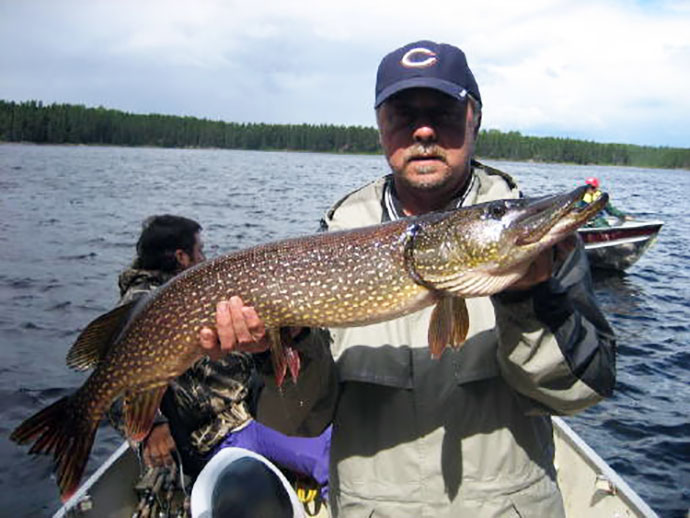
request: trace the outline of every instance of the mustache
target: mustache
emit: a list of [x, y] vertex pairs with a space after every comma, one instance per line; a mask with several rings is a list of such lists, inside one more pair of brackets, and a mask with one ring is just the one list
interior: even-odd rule
[[424, 144], [418, 143], [413, 145], [404, 152], [404, 161], [408, 162], [415, 159], [426, 158], [436, 158], [440, 159], [444, 162], [446, 162], [446, 155], [445, 150], [435, 144]]

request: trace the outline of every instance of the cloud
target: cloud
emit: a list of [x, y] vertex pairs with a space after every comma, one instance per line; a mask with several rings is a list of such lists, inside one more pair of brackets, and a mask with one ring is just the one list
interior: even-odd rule
[[538, 0], [530, 3], [492, 0], [477, 2], [450, 0], [426, 4], [405, 0], [391, 3], [356, 0], [336, 4], [320, 1], [236, 1], [208, 0], [192, 1], [75, 0], [51, 1], [25, 0], [21, 2], [0, 2], [0, 98], [17, 100], [32, 99], [100, 105], [137, 112], [157, 112], [241, 121], [292, 123], [374, 124], [372, 109], [375, 69], [383, 54], [408, 41], [427, 38], [453, 43], [463, 48], [479, 82], [485, 106], [484, 127], [539, 135], [552, 134], [596, 140], [686, 146], [690, 135], [683, 122], [690, 116], [690, 97], [686, 92], [690, 79], [690, 3], [686, 1]]
[[[628, 11], [613, 5], [578, 3], [559, 13], [546, 15], [539, 20], [539, 35], [547, 44], [533, 45], [512, 63], [501, 62], [496, 66], [487, 59], [482, 69], [490, 72], [485, 84], [487, 103], [486, 116], [498, 127], [511, 127], [534, 133], [546, 125], [562, 134], [588, 134], [597, 139], [617, 139], [624, 134], [631, 138], [628, 126], [632, 123], [641, 132], [677, 118], [676, 109], [686, 114], [690, 113], [689, 97], [684, 86], [690, 83], [690, 62], [687, 47], [688, 38], [683, 28], [687, 21], [668, 14], [651, 18], [644, 10]], [[653, 142], [654, 135], [640, 135], [635, 140]], [[503, 37], [519, 41], [519, 34], [510, 34]], [[645, 121], [652, 124], [644, 128]], [[568, 24], [558, 22], [567, 19]]]

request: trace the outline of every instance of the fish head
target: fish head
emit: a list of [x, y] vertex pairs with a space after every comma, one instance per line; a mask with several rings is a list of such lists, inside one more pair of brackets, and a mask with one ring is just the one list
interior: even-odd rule
[[437, 215], [421, 224], [408, 243], [408, 267], [419, 282], [435, 290], [448, 292], [460, 296], [479, 296], [497, 293], [522, 276], [536, 256], [568, 235], [604, 208], [609, 198], [606, 194], [588, 205], [581, 200], [588, 189], [586, 185], [570, 192], [536, 198], [528, 198], [497, 200]]

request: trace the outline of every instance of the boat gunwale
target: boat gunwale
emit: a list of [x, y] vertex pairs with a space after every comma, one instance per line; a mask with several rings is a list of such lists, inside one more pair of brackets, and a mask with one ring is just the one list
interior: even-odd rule
[[639, 243], [648, 241], [655, 238], [656, 234], [651, 235], [639, 236], [628, 238], [624, 238], [615, 240], [603, 241], [594, 241], [585, 243], [584, 245], [586, 250], [609, 247], [613, 247], [621, 245]]
[[634, 221], [628, 221], [621, 225], [616, 225], [596, 227], [586, 227], [586, 226], [578, 228], [578, 232], [587, 234], [596, 233], [600, 233], [614, 231], [637, 230], [649, 228], [652, 232], [656, 227], [656, 234], [664, 226], [665, 222], [661, 220], [638, 221], [632, 220]]
[[92, 487], [108, 470], [113, 465], [125, 454], [130, 450], [129, 442], [123, 441], [119, 446], [88, 478], [68, 500], [64, 502], [61, 506], [52, 516], [52, 518], [65, 518], [70, 510], [77, 506], [82, 499], [86, 496]]
[[[560, 417], [552, 416], [554, 435], [565, 443], [576, 452], [579, 457], [598, 475], [603, 475], [615, 490], [616, 497], [621, 499], [630, 509], [641, 517], [650, 518], [659, 518], [658, 514], [634, 491], [616, 471], [612, 468]], [[80, 487], [74, 495], [69, 499], [53, 514], [51, 518], [67, 518], [68, 514], [89, 492], [98, 481], [122, 456], [130, 452], [130, 445], [125, 441], [116, 449]]]
[[615, 494], [629, 506], [634, 511], [646, 518], [659, 518], [659, 516], [625, 481], [602, 457], [600, 457], [561, 417], [553, 416], [552, 420], [554, 427], [554, 432], [559, 434], [559, 437], [567, 443], [580, 454], [579, 457], [583, 459], [595, 472], [604, 476], [609, 482], [615, 490]]

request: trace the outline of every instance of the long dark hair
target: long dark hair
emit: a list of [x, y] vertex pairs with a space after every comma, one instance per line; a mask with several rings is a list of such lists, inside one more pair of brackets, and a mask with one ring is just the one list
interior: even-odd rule
[[176, 249], [181, 249], [191, 256], [196, 242], [196, 235], [202, 228], [200, 224], [193, 220], [180, 216], [166, 214], [152, 216], [146, 219], [142, 226], [142, 232], [136, 245], [137, 257], [132, 265], [136, 268], [147, 270], [156, 270], [168, 273], [174, 273], [178, 271], [179, 265], [175, 255]]

